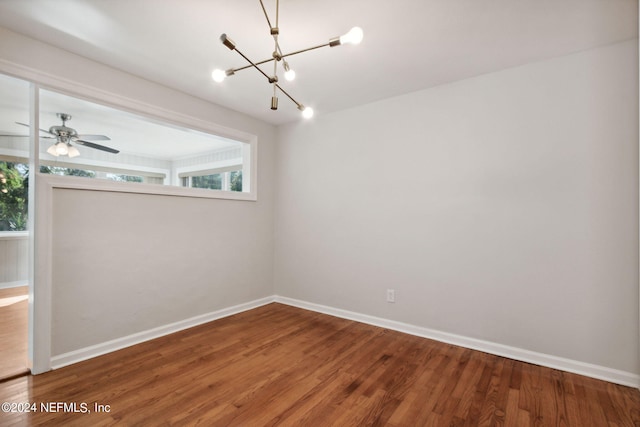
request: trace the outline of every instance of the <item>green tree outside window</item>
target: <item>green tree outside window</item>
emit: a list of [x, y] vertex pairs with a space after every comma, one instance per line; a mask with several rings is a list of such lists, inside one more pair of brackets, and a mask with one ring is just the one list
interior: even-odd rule
[[0, 231], [21, 231], [26, 230], [27, 226], [28, 212], [28, 167], [24, 164], [8, 162], [0, 162]]

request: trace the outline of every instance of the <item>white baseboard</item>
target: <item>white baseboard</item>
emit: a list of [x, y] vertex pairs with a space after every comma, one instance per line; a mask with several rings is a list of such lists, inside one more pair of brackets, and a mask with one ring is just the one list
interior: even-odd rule
[[623, 385], [638, 388], [640, 387], [640, 375], [596, 365], [546, 354], [449, 333], [349, 311], [280, 296], [275, 296], [275, 302], [372, 325], [455, 345], [542, 366], [574, 373]]
[[574, 373], [636, 388], [640, 387], [640, 375], [569, 359], [449, 333], [349, 311], [276, 295], [208, 313], [177, 322], [52, 357], [51, 366], [55, 369], [95, 357], [192, 327], [275, 302], [384, 328], [480, 351], [521, 361]]
[[56, 369], [131, 346], [137, 344], [177, 332], [189, 328], [252, 309], [274, 302], [274, 297], [272, 296], [260, 299], [200, 315], [187, 319], [127, 336], [55, 356], [51, 357], [51, 365], [52, 369]]

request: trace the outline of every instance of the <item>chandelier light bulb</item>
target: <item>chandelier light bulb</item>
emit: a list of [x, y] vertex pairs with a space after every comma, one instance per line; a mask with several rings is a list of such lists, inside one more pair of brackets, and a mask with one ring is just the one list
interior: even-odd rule
[[313, 109], [310, 107], [305, 107], [302, 111], [302, 116], [306, 119], [310, 119], [312, 116], [313, 118], [314, 113]]
[[214, 69], [211, 75], [213, 80], [218, 83], [220, 83], [224, 81], [226, 77], [226, 72], [220, 69]]
[[294, 70], [290, 69], [286, 71], [285, 70], [284, 76], [287, 81], [293, 81], [295, 78], [296, 74]]
[[295, 71], [291, 69], [288, 63], [289, 62], [283, 61], [283, 67], [285, 71], [284, 76], [287, 81], [291, 81], [295, 79]]
[[357, 45], [362, 41], [363, 37], [363, 30], [359, 27], [353, 27], [349, 32], [339, 38], [341, 44], [350, 44]]

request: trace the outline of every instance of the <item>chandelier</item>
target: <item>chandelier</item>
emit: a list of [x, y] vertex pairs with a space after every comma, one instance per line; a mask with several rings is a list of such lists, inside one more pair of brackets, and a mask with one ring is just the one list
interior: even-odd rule
[[[301, 53], [328, 46], [334, 47], [346, 44], [359, 44], [363, 37], [363, 33], [362, 29], [358, 27], [354, 27], [347, 33], [339, 37], [334, 37], [327, 43], [288, 53], [283, 54], [278, 41], [279, 33], [279, 0], [276, 0], [276, 13], [275, 26], [273, 26], [271, 21], [264, 6], [263, 0], [259, 1], [270, 30], [270, 34], [274, 40], [274, 49], [271, 58], [256, 62], [254, 62], [246, 56], [238, 49], [236, 44], [224, 33], [220, 36], [220, 40], [224, 46], [233, 51], [235, 51], [246, 60], [250, 64], [243, 67], [224, 70], [216, 69], [212, 72], [212, 79], [219, 83], [225, 80], [226, 77], [234, 75], [236, 72], [253, 67], [262, 74], [273, 87], [273, 95], [271, 99], [271, 110], [278, 110], [278, 100], [277, 93], [279, 91], [288, 97], [297, 107], [301, 111], [304, 118], [309, 118], [313, 116], [313, 108], [305, 106], [297, 101], [285, 90], [280, 86], [278, 76], [278, 64], [281, 63], [285, 79], [291, 82], [295, 77], [295, 72], [285, 58]], [[268, 75], [259, 66], [273, 61], [273, 75]]]

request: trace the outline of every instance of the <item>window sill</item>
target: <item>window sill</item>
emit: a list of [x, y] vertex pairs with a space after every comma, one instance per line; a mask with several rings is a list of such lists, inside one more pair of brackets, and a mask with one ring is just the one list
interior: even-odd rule
[[56, 188], [127, 193], [158, 195], [183, 197], [217, 199], [221, 199], [245, 201], [257, 201], [257, 195], [253, 192], [238, 192], [180, 187], [164, 185], [120, 182], [80, 177], [59, 176], [41, 173], [37, 173], [36, 179], [50, 188]]
[[30, 232], [26, 231], [0, 231], [0, 240], [19, 240], [28, 238]]

